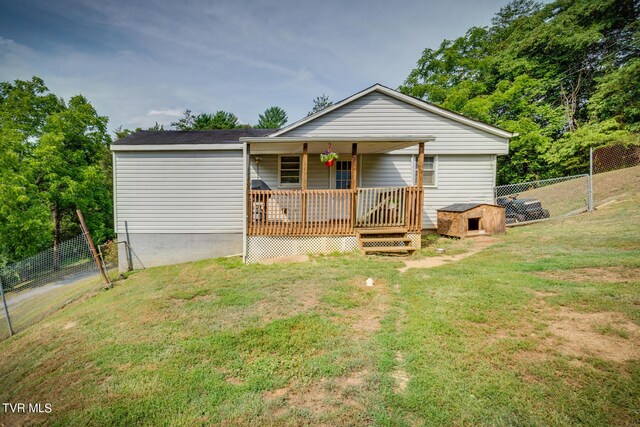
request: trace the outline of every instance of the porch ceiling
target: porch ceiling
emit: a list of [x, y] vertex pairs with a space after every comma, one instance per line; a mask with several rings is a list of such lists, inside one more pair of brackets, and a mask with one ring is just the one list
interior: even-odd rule
[[386, 137], [334, 138], [322, 137], [314, 138], [310, 137], [284, 138], [271, 138], [267, 137], [261, 138], [241, 138], [241, 142], [251, 144], [250, 149], [251, 154], [301, 154], [303, 150], [303, 144], [308, 143], [308, 152], [311, 154], [317, 154], [325, 152], [330, 142], [333, 152], [342, 153], [350, 153], [353, 143], [358, 143], [358, 154], [364, 154], [385, 153], [409, 147], [414, 146], [421, 142], [435, 141], [435, 137], [429, 136], [423, 136], [419, 137], [413, 136], [399, 136], [397, 137]]

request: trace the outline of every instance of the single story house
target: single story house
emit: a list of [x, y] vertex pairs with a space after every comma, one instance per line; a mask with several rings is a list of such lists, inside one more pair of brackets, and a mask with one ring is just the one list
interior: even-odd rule
[[[507, 154], [512, 133], [471, 119], [377, 84], [279, 130], [247, 129], [204, 131], [140, 131], [113, 143], [114, 217], [118, 240], [129, 242], [133, 264], [148, 266], [169, 264], [240, 253], [249, 264], [264, 258], [335, 251], [348, 251], [369, 246], [363, 241], [376, 241], [374, 245], [419, 247], [421, 231], [437, 226], [437, 209], [455, 203], [493, 203], [497, 156]], [[319, 158], [326, 150], [340, 155], [333, 165], [325, 165]], [[124, 252], [121, 256], [121, 266], [127, 266]]]

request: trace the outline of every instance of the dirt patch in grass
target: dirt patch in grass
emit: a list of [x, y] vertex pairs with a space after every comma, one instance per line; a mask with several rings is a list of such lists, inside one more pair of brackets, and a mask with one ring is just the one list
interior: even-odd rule
[[68, 330], [76, 327], [77, 326], [77, 322], [75, 321], [69, 321], [62, 326], [62, 330]]
[[367, 337], [380, 330], [381, 325], [381, 321], [385, 316], [388, 310], [389, 288], [388, 284], [383, 279], [375, 279], [373, 287], [366, 287], [364, 278], [356, 278], [349, 285], [361, 288], [363, 303], [355, 307], [347, 309], [343, 311], [345, 317], [349, 319], [352, 329], [356, 332], [356, 336]]
[[323, 288], [322, 284], [311, 281], [297, 282], [293, 291], [293, 285], [284, 284], [280, 287], [271, 290], [270, 295], [264, 295], [262, 299], [256, 305], [255, 310], [260, 316], [264, 322], [269, 322], [281, 318], [288, 317], [294, 314], [308, 312], [317, 309], [320, 305], [320, 298]]
[[542, 351], [532, 350], [525, 350], [519, 352], [514, 356], [515, 360], [529, 362], [541, 362], [549, 360], [549, 354]]
[[555, 307], [546, 302], [544, 298], [557, 295], [557, 292], [533, 291], [535, 296], [530, 311], [543, 328], [537, 331], [531, 322], [525, 321], [512, 330], [498, 329], [484, 340], [484, 345], [505, 342], [510, 339], [534, 339], [537, 345], [517, 352], [513, 355], [513, 360], [532, 363], [548, 361], [553, 358], [554, 353], [577, 358], [586, 358], [593, 357], [616, 363], [623, 363], [633, 360], [640, 360], [640, 327], [632, 322], [623, 314], [616, 312], [598, 312], [586, 313], [577, 311], [568, 307]]
[[405, 266], [397, 269], [401, 272], [405, 272], [411, 268], [432, 268], [461, 260], [477, 253], [499, 241], [498, 239], [490, 236], [480, 236], [468, 239], [464, 243], [473, 242], [468, 251], [457, 255], [446, 255], [436, 256], [415, 260], [404, 260]]
[[559, 292], [551, 291], [543, 291], [535, 290], [537, 291], [533, 291], [534, 295], [538, 297], [544, 298], [545, 297], [550, 297], [559, 295]]
[[405, 362], [402, 353], [396, 352], [395, 358], [396, 364], [396, 368], [391, 375], [395, 382], [394, 392], [398, 393], [402, 393], [406, 390], [409, 380], [409, 376], [407, 372], [404, 367]]
[[293, 255], [295, 256], [280, 257], [274, 258], [270, 258], [259, 261], [258, 263], [266, 265], [276, 264], [283, 263], [299, 263], [308, 262], [310, 258], [308, 255]]
[[592, 282], [615, 283], [628, 283], [640, 281], [640, 268], [627, 268], [618, 266], [619, 267], [579, 268], [568, 270], [562, 270], [538, 272], [534, 273], [535, 275], [549, 279], [573, 282]]
[[354, 390], [364, 387], [368, 371], [363, 369], [341, 377], [331, 379], [325, 378], [308, 386], [301, 386], [296, 384], [273, 390], [268, 390], [263, 393], [263, 397], [267, 402], [272, 401], [282, 400], [287, 403], [278, 411], [280, 416], [290, 411], [303, 410], [318, 415], [338, 410], [342, 407], [361, 408], [362, 406], [354, 396]]
[[[631, 322], [623, 314], [612, 312], [586, 313], [577, 312], [565, 307], [555, 311], [553, 318], [549, 323], [549, 331], [560, 339], [555, 348], [562, 353], [578, 357], [595, 357], [619, 363], [640, 359], [640, 327]], [[628, 338], [614, 334], [602, 333], [602, 327], [607, 325], [614, 330], [623, 331]]]

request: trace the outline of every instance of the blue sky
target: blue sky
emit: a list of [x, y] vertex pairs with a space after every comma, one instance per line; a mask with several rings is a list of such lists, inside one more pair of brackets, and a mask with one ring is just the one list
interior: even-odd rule
[[28, 79], [34, 74], [42, 77], [52, 92], [66, 99], [77, 93], [85, 95], [102, 115], [110, 116], [110, 130], [122, 125], [126, 128], [147, 127], [157, 122], [167, 125], [178, 118], [187, 107], [195, 113], [225, 110], [235, 113], [243, 123], [256, 124], [259, 113], [276, 104], [286, 109], [290, 123], [302, 117], [311, 109], [313, 98], [325, 92], [332, 100], [339, 100], [377, 82], [395, 88], [402, 83], [426, 47], [436, 48], [444, 38], [456, 38], [470, 27], [488, 25], [493, 15], [507, 0], [340, 1], [248, 0], [215, 1], [71, 0], [0, 0], [0, 81]]

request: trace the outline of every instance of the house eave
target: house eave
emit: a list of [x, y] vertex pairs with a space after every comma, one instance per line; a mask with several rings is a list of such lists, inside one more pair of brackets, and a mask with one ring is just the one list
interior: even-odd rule
[[217, 144], [151, 144], [129, 145], [111, 145], [110, 148], [112, 152], [141, 151], [207, 151], [230, 150], [241, 150], [244, 144], [240, 143], [225, 143]]
[[399, 136], [384, 136], [380, 137], [376, 136], [330, 137], [302, 136], [304, 137], [277, 137], [273, 136], [261, 137], [244, 137], [240, 138], [240, 143], [272, 143], [276, 141], [281, 142], [294, 142], [298, 143], [311, 142], [349, 142], [353, 143], [364, 142], [411, 142], [415, 143], [424, 142], [430, 142], [435, 141], [435, 136], [397, 135]]

